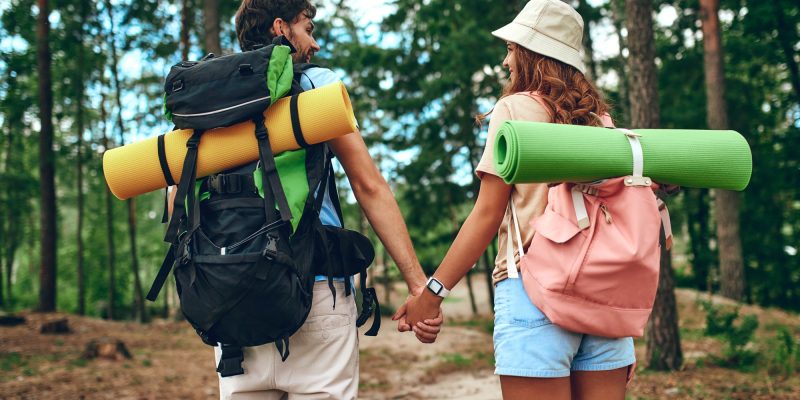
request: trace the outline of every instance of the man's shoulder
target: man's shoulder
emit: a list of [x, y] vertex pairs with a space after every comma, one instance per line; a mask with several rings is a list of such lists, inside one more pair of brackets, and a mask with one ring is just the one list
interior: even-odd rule
[[302, 71], [301, 84], [306, 80], [311, 83], [311, 87], [319, 87], [341, 80], [339, 76], [335, 72], [327, 68], [313, 65]]

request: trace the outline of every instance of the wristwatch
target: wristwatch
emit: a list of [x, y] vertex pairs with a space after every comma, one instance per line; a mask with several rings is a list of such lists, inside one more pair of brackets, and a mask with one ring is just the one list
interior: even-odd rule
[[450, 290], [446, 289], [444, 285], [440, 281], [433, 277], [430, 277], [428, 280], [426, 285], [427, 289], [431, 291], [435, 295], [444, 298], [449, 294]]

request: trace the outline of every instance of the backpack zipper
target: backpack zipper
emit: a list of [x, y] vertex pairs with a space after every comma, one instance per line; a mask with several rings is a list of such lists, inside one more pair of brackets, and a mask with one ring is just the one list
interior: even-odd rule
[[600, 209], [603, 213], [605, 217], [606, 222], [609, 224], [613, 223], [612, 222], [612, 218], [610, 213], [605, 203], [601, 203], [600, 205]]
[[267, 96], [252, 100], [232, 106], [221, 109], [201, 113], [187, 114], [172, 113], [173, 116], [188, 118], [189, 117], [198, 117], [211, 115], [228, 111], [254, 103], [270, 99], [272, 96]]
[[[574, 285], [584, 261], [590, 249], [593, 237], [597, 229], [597, 224], [595, 223], [590, 225], [591, 229], [579, 254], [571, 268], [567, 281], [564, 287], [565, 292], [570, 290]], [[599, 214], [603, 204], [603, 203], [594, 210], [595, 222], [599, 218]]]
[[272, 230], [279, 225], [284, 223], [281, 221], [277, 221], [267, 225], [265, 225], [247, 237], [225, 248], [229, 250], [239, 247], [245, 243], [250, 241], [259, 235]]

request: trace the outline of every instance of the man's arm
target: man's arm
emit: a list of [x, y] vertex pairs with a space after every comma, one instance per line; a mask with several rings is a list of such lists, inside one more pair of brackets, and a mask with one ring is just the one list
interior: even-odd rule
[[417, 295], [421, 293], [427, 280], [414, 251], [407, 228], [393, 193], [385, 180], [374, 163], [359, 132], [334, 139], [328, 142], [345, 171], [359, 205], [391, 257], [395, 261], [407, 284], [411, 294]]

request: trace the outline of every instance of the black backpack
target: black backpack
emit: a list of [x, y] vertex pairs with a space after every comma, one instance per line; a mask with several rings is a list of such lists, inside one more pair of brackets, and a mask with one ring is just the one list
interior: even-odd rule
[[[360, 272], [362, 306], [356, 325], [361, 327], [374, 312], [373, 326], [365, 335], [375, 336], [380, 326], [380, 309], [374, 289], [366, 287], [366, 271], [375, 256], [370, 240], [357, 232], [321, 224], [319, 215], [326, 189], [342, 222], [331, 161], [332, 154], [324, 142], [273, 157], [263, 116], [263, 110], [284, 95], [297, 96], [301, 91], [298, 78], [309, 65], [291, 65], [291, 45], [280, 36], [270, 45], [250, 51], [216, 58], [211, 54], [198, 62], [181, 62], [172, 67], [165, 84], [165, 110], [177, 129], [195, 129], [187, 145], [187, 153], [165, 239], [171, 246], [147, 296], [148, 300], [154, 301], [173, 266], [183, 314], [206, 344], [222, 347], [222, 355], [217, 370], [223, 377], [242, 374], [243, 348], [274, 342], [284, 362], [289, 355], [289, 337], [301, 327], [309, 314], [316, 275], [327, 275], [329, 289], [335, 294], [333, 278], [344, 278], [346, 296], [353, 292], [350, 277]], [[249, 119], [254, 122], [260, 157], [259, 161], [196, 180], [197, 147], [204, 130], [232, 125]], [[279, 171], [276, 161], [302, 174], [292, 180]], [[291, 107], [294, 134], [301, 137], [297, 107]], [[174, 184], [166, 162], [161, 163], [169, 184]], [[293, 215], [286, 193], [298, 201]]]

